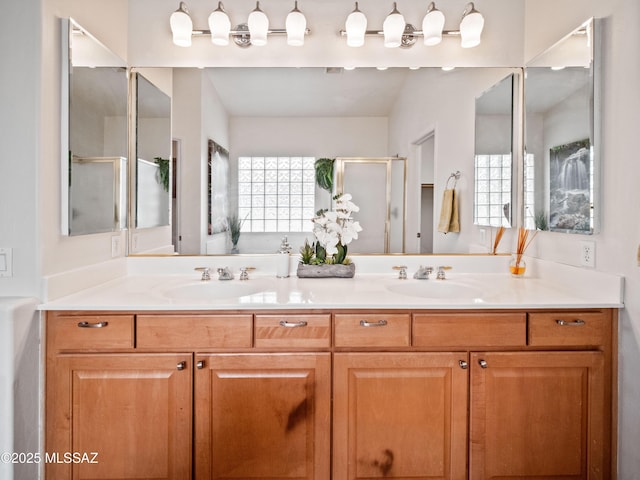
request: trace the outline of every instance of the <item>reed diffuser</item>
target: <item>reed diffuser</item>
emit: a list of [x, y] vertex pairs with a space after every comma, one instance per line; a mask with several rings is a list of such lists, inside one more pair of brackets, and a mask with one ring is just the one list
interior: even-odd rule
[[538, 230], [529, 230], [521, 226], [518, 230], [518, 236], [516, 248], [516, 252], [512, 256], [509, 267], [512, 276], [517, 277], [522, 277], [526, 270], [526, 263], [522, 257], [527, 248], [538, 233]]

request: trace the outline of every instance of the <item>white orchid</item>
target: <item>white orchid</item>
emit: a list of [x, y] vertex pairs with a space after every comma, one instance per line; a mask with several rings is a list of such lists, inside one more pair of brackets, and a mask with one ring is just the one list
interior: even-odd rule
[[327, 254], [333, 257], [334, 263], [342, 263], [346, 260], [347, 245], [358, 238], [358, 232], [362, 231], [362, 228], [358, 222], [353, 220], [352, 213], [359, 211], [359, 207], [352, 202], [352, 196], [349, 194], [339, 194], [334, 197], [335, 203], [335, 209], [330, 211], [325, 209], [319, 211], [316, 217], [311, 220], [315, 223], [313, 231], [319, 244], [323, 247]]

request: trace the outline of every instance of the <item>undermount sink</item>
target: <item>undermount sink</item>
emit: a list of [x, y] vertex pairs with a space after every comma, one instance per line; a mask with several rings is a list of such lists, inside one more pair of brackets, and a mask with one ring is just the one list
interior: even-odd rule
[[401, 281], [387, 286], [388, 290], [393, 293], [415, 297], [441, 299], [473, 299], [482, 298], [483, 294], [481, 289], [468, 285], [448, 280], [421, 280], [413, 282], [407, 282]]
[[264, 286], [250, 281], [243, 282], [237, 281], [221, 281], [211, 280], [213, 281], [192, 283], [165, 290], [162, 295], [169, 299], [192, 300], [207, 300], [228, 298], [241, 297], [254, 294], [264, 290]]

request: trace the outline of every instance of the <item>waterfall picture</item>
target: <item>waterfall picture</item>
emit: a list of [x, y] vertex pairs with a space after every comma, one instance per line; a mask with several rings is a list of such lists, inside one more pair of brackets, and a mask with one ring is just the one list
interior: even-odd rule
[[591, 179], [592, 167], [590, 141], [586, 139], [550, 148], [550, 191], [549, 229], [553, 231], [571, 231], [577, 233], [588, 233], [592, 230], [591, 209]]

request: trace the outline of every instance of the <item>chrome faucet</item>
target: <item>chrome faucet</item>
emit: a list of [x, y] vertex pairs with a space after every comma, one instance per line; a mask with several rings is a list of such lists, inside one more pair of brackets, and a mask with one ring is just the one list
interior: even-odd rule
[[235, 277], [234, 276], [232, 272], [229, 268], [230, 267], [226, 267], [222, 268], [218, 268], [217, 270], [218, 276], [218, 280], [231, 280]]
[[433, 267], [428, 267], [420, 266], [418, 270], [414, 273], [413, 278], [416, 279], [429, 279], [429, 275], [434, 272], [433, 271]]

